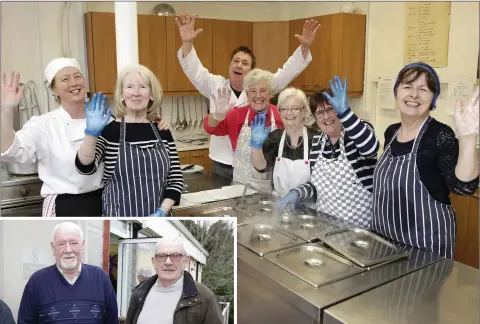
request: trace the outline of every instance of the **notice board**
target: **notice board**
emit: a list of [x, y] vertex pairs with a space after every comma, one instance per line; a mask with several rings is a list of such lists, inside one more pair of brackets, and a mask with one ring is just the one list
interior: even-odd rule
[[450, 2], [406, 2], [406, 27], [404, 52], [405, 64], [421, 61], [426, 63], [435, 68], [446, 67], [448, 62], [448, 49], [450, 22]]

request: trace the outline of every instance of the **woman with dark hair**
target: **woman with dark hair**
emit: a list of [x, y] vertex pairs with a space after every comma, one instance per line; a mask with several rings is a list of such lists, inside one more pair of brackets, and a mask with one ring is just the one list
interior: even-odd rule
[[384, 152], [380, 158], [374, 173], [373, 198], [373, 218], [371, 228], [383, 236], [405, 244], [432, 252], [451, 259], [454, 253], [456, 233], [456, 215], [449, 198], [449, 192], [462, 195], [472, 195], [478, 186], [478, 159], [475, 147], [477, 141], [479, 122], [478, 87], [468, 106], [457, 102], [454, 118], [457, 130], [458, 140], [453, 130], [448, 126], [431, 117], [430, 112], [435, 109], [437, 99], [440, 93], [440, 82], [438, 76], [432, 67], [424, 63], [418, 62], [407, 65], [399, 72], [394, 89], [394, 93], [400, 113], [401, 122], [389, 126], [385, 132]]
[[368, 227], [371, 220], [372, 186], [373, 172], [377, 159], [379, 144], [371, 124], [359, 119], [347, 104], [347, 81], [342, 85], [339, 77], [335, 76], [335, 85], [330, 82], [331, 90], [321, 90], [310, 96], [310, 110], [315, 116], [321, 132], [313, 137], [311, 150], [309, 156], [311, 168], [311, 180], [305, 184], [291, 190], [280, 200], [279, 209], [281, 213], [289, 204], [294, 206], [304, 199], [315, 198], [317, 211], [342, 219], [357, 226]]

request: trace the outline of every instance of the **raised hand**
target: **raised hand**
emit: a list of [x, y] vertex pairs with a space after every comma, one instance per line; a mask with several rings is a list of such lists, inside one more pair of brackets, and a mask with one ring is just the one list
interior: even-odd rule
[[348, 107], [347, 100], [347, 79], [344, 79], [344, 83], [343, 87], [339, 77], [335, 75], [334, 80], [334, 85], [330, 79], [329, 81], [330, 87], [334, 96], [332, 98], [328, 93], [324, 92], [323, 95], [330, 103], [336, 111], [338, 115], [342, 114], [346, 111]]
[[472, 97], [469, 102], [465, 105], [461, 99], [457, 99], [455, 107], [454, 115], [454, 119], [458, 135], [458, 136], [479, 135], [479, 87], [477, 87]]
[[2, 73], [2, 90], [1, 107], [2, 111], [11, 109], [19, 105], [23, 92], [24, 86], [19, 87], [20, 73], [12, 71], [9, 76], [7, 81], [6, 73]]
[[87, 97], [85, 100], [85, 106], [86, 122], [87, 128], [86, 126], [85, 134], [98, 137], [101, 133], [104, 128], [108, 123], [110, 119], [111, 115], [111, 110], [109, 107], [105, 113], [105, 108], [107, 99], [106, 94], [102, 96], [101, 92], [99, 92], [94, 94], [91, 102], [90, 103]]
[[194, 28], [195, 22], [196, 17], [192, 15], [186, 14], [187, 15], [182, 14], [179, 16], [175, 17], [175, 21], [179, 29], [180, 35], [182, 42], [193, 42], [193, 41], [202, 31], [202, 29], [197, 29], [195, 32]]
[[303, 31], [302, 36], [295, 34], [295, 36], [303, 46], [311, 47], [310, 46], [314, 40], [317, 32], [321, 25], [316, 21], [313, 19], [309, 20], [306, 20], [306, 21], [303, 27]]
[[266, 139], [270, 133], [271, 127], [265, 128], [266, 122], [266, 115], [259, 115], [257, 114], [254, 118], [250, 126], [251, 128], [251, 135], [250, 146], [253, 148], [257, 149], [261, 149], [263, 145], [263, 143]]
[[223, 87], [225, 88], [219, 88], [217, 92], [217, 97], [214, 96], [214, 100], [215, 107], [214, 111], [212, 111], [213, 116], [216, 120], [221, 121], [223, 120], [234, 105], [235, 104], [230, 104], [231, 93], [231, 89], [229, 88]]

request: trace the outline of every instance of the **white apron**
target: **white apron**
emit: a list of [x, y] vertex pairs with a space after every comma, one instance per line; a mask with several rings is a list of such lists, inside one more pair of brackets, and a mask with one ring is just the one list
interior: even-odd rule
[[369, 228], [372, 215], [372, 195], [360, 182], [345, 154], [344, 132], [339, 139], [341, 152], [337, 159], [327, 159], [323, 157], [323, 152], [326, 142], [328, 136], [324, 135], [322, 144], [317, 161], [312, 171], [311, 181], [317, 192], [317, 199], [316, 206], [318, 211], [338, 218], [358, 226], [365, 228]]
[[[270, 172], [258, 172], [253, 166], [251, 162], [251, 148], [250, 144], [251, 136], [251, 129], [248, 124], [250, 109], [249, 109], [239, 135], [234, 155], [234, 160], [233, 181], [238, 183], [245, 184], [249, 183], [252, 189], [267, 193], [271, 193], [272, 191]], [[277, 128], [275, 122], [273, 111], [271, 111], [271, 132]]]
[[283, 157], [283, 151], [286, 138], [286, 131], [283, 132], [279, 145], [278, 153], [273, 172], [274, 190], [274, 194], [282, 198], [289, 190], [297, 187], [309, 181], [310, 181], [310, 165], [308, 157], [308, 139], [307, 128], [303, 126], [303, 159], [293, 160]]

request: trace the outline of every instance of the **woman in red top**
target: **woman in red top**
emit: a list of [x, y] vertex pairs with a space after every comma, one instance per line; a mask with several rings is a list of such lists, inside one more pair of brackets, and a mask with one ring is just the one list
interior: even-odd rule
[[217, 98], [214, 97], [215, 107], [211, 107], [210, 114], [205, 117], [203, 123], [205, 131], [209, 134], [219, 136], [229, 136], [235, 155], [233, 177], [234, 182], [243, 184], [250, 183], [252, 188], [264, 191], [271, 191], [271, 180], [269, 172], [260, 173], [251, 165], [251, 130], [250, 125], [255, 118], [265, 118], [266, 122], [265, 132], [269, 132], [279, 128], [283, 128], [283, 124], [276, 106], [270, 104], [270, 100], [275, 89], [273, 87], [274, 83], [273, 74], [267, 71], [259, 69], [254, 69], [244, 77], [244, 89], [246, 89], [247, 99], [250, 105], [242, 107], [232, 107], [229, 103], [231, 89], [219, 89]]

